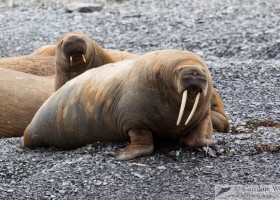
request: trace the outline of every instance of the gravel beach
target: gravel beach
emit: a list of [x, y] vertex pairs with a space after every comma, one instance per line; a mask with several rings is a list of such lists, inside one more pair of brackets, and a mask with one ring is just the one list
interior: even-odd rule
[[[49, 1], [32, 0], [27, 2], [19, 0], [10, 1], [0, 0], [0, 58], [25, 55], [46, 44], [55, 44], [58, 38], [66, 32], [79, 31], [88, 35], [103, 47], [142, 54], [150, 51], [164, 49], [176, 49], [193, 51], [201, 56], [207, 63], [212, 75], [214, 83], [222, 98], [231, 123], [230, 133], [215, 133], [214, 139], [219, 142], [206, 152], [205, 149], [188, 149], [176, 144], [164, 143], [157, 143], [153, 156], [120, 162], [114, 160], [114, 154], [118, 149], [126, 147], [127, 143], [97, 143], [74, 150], [64, 151], [52, 148], [43, 148], [34, 150], [23, 149], [19, 146], [20, 138], [0, 139], [0, 199], [132, 199], [215, 199], [215, 185], [280, 185], [280, 14], [280, 1], [250, 0], [241, 1], [237, 0], [227, 1], [212, 0], [206, 1], [174, 0], [128, 0], [118, 1], [108, 0], [99, 2], [101, 11], [92, 12], [67, 12], [66, 8], [71, 0]], [[97, 3], [93, 1], [83, 1], [89, 3]]]

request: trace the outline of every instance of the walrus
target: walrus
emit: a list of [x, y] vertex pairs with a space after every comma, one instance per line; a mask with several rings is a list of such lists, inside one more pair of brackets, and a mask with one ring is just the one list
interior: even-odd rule
[[154, 150], [153, 140], [179, 141], [183, 144], [190, 146], [197, 147], [212, 145], [215, 141], [212, 140], [213, 129], [210, 114], [210, 105], [213, 87], [210, 73], [206, 65], [200, 57], [188, 51], [170, 50], [162, 50], [148, 53], [132, 60], [122, 61], [89, 70], [69, 81], [53, 94], [40, 108], [24, 132], [22, 146], [30, 148], [53, 146], [58, 148], [67, 149], [75, 148], [98, 141], [125, 141], [130, 140], [130, 144], [116, 155], [116, 160], [127, 160], [152, 154]]
[[[50, 45], [44, 46], [35, 51], [30, 55], [18, 57], [0, 59], [0, 68], [6, 68], [42, 76], [53, 76], [49, 80], [53, 83], [53, 78], [56, 79], [55, 90], [69, 80], [90, 68], [100, 67], [100, 65], [112, 62], [116, 62], [121, 60], [137, 58], [139, 55], [121, 51], [101, 48], [95, 41], [90, 39], [85, 34], [73, 32], [64, 35], [59, 39], [56, 45]], [[229, 124], [225, 113], [223, 104], [216, 90], [213, 87], [213, 97], [219, 97], [217, 98], [212, 98], [212, 103], [211, 117], [213, 120], [213, 127], [219, 132], [228, 132], [229, 128]], [[10, 134], [0, 134], [0, 136], [10, 137], [15, 136], [22, 136], [23, 132], [21, 134], [18, 132], [14, 134], [14, 129], [10, 129]], [[17, 109], [21, 109], [20, 113], [24, 113], [25, 107], [20, 107], [14, 105], [15, 110], [10, 110], [15, 116], [19, 113]], [[38, 89], [37, 93], [32, 92], [31, 96], [37, 95], [36, 98], [40, 98], [42, 91]], [[12, 82], [17, 85], [22, 83], [16, 79]], [[0, 114], [0, 118], [4, 118], [6, 114], [5, 111]], [[34, 104], [33, 111], [39, 108], [38, 104]], [[6, 126], [2, 126], [6, 133], [9, 132]], [[24, 130], [27, 127], [18, 127], [18, 130]], [[70, 72], [71, 70], [72, 76], [67, 75], [69, 69]], [[32, 99], [30, 100], [30, 106], [33, 106]], [[37, 82], [38, 88], [41, 87], [39, 82]], [[70, 65], [70, 57], [72, 57], [72, 62]], [[28, 96], [28, 91], [26, 90], [26, 96]], [[56, 76], [54, 77], [55, 71], [57, 71]], [[19, 116], [19, 118], [23, 118], [25, 116]], [[3, 106], [3, 101], [0, 105]], [[70, 56], [69, 52], [72, 53]], [[10, 105], [11, 109], [12, 105]]]
[[[1, 82], [0, 91], [0, 112], [0, 137], [21, 137], [25, 129], [39, 108], [48, 97], [54, 92], [55, 74], [55, 69], [56, 63], [55, 57], [57, 49], [57, 45], [46, 45], [36, 50], [29, 55], [17, 57], [6, 58], [0, 59], [0, 78]], [[116, 50], [103, 49], [92, 40], [87, 40], [87, 46], [91, 48], [97, 46], [100, 48], [95, 48], [95, 57], [91, 56], [88, 60], [93, 60], [94, 58], [102, 62], [93, 62], [97, 64], [91, 67], [98, 67], [105, 62], [104, 58], [111, 57], [114, 62], [124, 59], [129, 59], [137, 57], [137, 55]], [[78, 33], [72, 33], [71, 36], [78, 35]], [[71, 48], [75, 48], [74, 44]], [[99, 57], [102, 53], [103, 57]], [[19, 103], [23, 100], [23, 104]], [[81, 66], [82, 69], [85, 66]]]
[[[127, 52], [114, 51], [110, 54], [110, 50], [105, 50], [95, 42], [83, 33], [75, 32], [70, 32], [72, 33], [67, 33], [60, 38], [57, 43], [57, 48], [55, 56], [56, 57], [55, 78], [55, 90], [59, 89], [63, 85], [68, 81], [77, 76], [81, 74], [87, 70], [104, 65], [110, 63], [114, 63], [121, 60], [133, 58], [138, 57], [137, 55], [127, 53]], [[121, 57], [121, 55], [125, 55], [127, 57]]]
[[[59, 38], [57, 44], [53, 45], [47, 45], [43, 46], [36, 50], [31, 54], [17, 57], [13, 57], [5, 58], [0, 59], [0, 68], [4, 68], [13, 70], [32, 74], [42, 76], [54, 76], [56, 72], [56, 62], [60, 68], [64, 68], [66, 71], [67, 60], [64, 60], [69, 52], [75, 54], [76, 48], [82, 47], [84, 50], [88, 50], [86, 55], [84, 54], [87, 64], [78, 65], [73, 60], [74, 67], [81, 69], [84, 71], [90, 68], [98, 67], [105, 64], [138, 57], [139, 55], [123, 51], [108, 49], [103, 48], [94, 41], [84, 34], [77, 32], [71, 32], [65, 34]], [[64, 50], [57, 54], [57, 49]], [[67, 44], [60, 45], [63, 40]], [[70, 56], [75, 59], [76, 55]], [[78, 43], [83, 42], [82, 46]], [[94, 64], [90, 67], [89, 64]], [[59, 76], [55, 77], [59, 79]], [[66, 79], [70, 81], [70, 78]], [[70, 59], [68, 57], [68, 62]], [[61, 60], [58, 58], [62, 58]], [[72, 78], [75, 76], [71, 76]]]
[[[87, 70], [104, 65], [104, 64], [113, 63], [121, 60], [138, 58], [139, 55], [114, 50], [104, 49], [101, 47], [87, 36], [85, 34], [77, 32], [72, 32], [64, 34], [57, 42], [56, 59], [56, 69], [55, 86], [55, 90], [59, 89], [63, 85], [68, 81], [86, 71]], [[223, 103], [216, 89], [214, 87], [212, 91], [211, 112], [211, 116], [214, 129], [220, 132], [229, 132], [229, 123], [225, 111]]]
[[44, 102], [53, 92], [53, 87], [54, 81], [53, 79], [20, 72], [7, 69], [0, 68], [0, 133], [0, 137], [19, 137], [23, 135], [23, 133], [27, 126], [31, 121], [37, 111]]
[[54, 75], [55, 71], [55, 57], [56, 45], [47, 45], [35, 50], [32, 54], [28, 55], [17, 57], [4, 58], [0, 59], [0, 68], [4, 68], [13, 70], [32, 74], [42, 76], [50, 76]]

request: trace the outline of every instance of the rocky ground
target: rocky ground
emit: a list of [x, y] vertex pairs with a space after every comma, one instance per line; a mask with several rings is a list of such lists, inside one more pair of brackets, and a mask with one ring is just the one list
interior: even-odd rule
[[[124, 147], [128, 144], [98, 143], [70, 151], [62, 151], [55, 149], [39, 149], [35, 150], [23, 149], [19, 147], [20, 138], [0, 139], [0, 199], [203, 199], [215, 199], [215, 185], [225, 184], [232, 185], [280, 185], [280, 99], [279, 95], [280, 81], [280, 1], [250, 0], [241, 1], [237, 0], [227, 1], [212, 0], [206, 1], [174, 0], [130, 0], [116, 1], [110, 0], [99, 2], [101, 11], [86, 13], [66, 11], [67, 4], [74, 1], [40, 1], [0, 0], [0, 57], [8, 57], [28, 54], [46, 44], [54, 44], [63, 33], [74, 31], [80, 31], [85, 33], [104, 47], [138, 53], [143, 53], [160, 49], [184, 49], [192, 51], [202, 56], [210, 68], [215, 86], [221, 95], [231, 122], [231, 130], [229, 134], [215, 133], [215, 139], [219, 142], [206, 153], [205, 149], [189, 149], [169, 143], [156, 144], [155, 155], [126, 162], [115, 161], [113, 156], [117, 149]], [[92, 1], [85, 2], [96, 3]]]

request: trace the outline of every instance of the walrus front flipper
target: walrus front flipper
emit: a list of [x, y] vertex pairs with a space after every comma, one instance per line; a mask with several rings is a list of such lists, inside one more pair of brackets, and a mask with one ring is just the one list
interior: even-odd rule
[[131, 144], [125, 148], [126, 149], [120, 151], [116, 156], [116, 160], [129, 160], [143, 156], [147, 156], [152, 154], [154, 150], [153, 139], [152, 132], [148, 130], [138, 129], [131, 129], [128, 133], [129, 136], [131, 141]]
[[211, 120], [210, 114], [208, 114], [205, 118], [190, 131], [187, 136], [181, 139], [180, 142], [181, 144], [192, 147], [201, 147], [213, 145], [217, 142], [213, 140], [211, 140], [213, 133], [212, 121]]

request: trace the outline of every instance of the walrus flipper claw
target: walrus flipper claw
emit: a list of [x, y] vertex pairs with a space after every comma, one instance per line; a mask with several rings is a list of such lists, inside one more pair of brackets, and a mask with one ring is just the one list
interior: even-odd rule
[[152, 155], [153, 151], [154, 151], [153, 138], [151, 131], [140, 129], [131, 129], [128, 133], [129, 136], [131, 141], [131, 144], [124, 149], [117, 153], [116, 158], [116, 160], [129, 160], [143, 156], [147, 156]]

